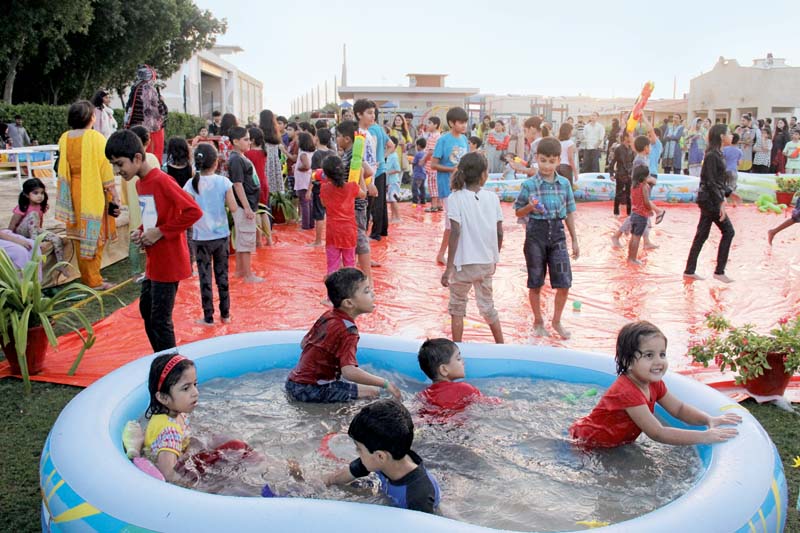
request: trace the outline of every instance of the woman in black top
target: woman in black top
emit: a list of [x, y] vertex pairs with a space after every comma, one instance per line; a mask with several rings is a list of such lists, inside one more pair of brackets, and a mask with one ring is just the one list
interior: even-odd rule
[[614, 152], [614, 159], [610, 171], [610, 176], [611, 180], [616, 182], [616, 187], [613, 211], [614, 215], [619, 215], [621, 202], [626, 205], [627, 215], [630, 216], [631, 212], [631, 192], [632, 170], [635, 155], [631, 146], [633, 141], [630, 132], [623, 130], [621, 141]]
[[790, 141], [789, 129], [785, 119], [779, 118], [776, 122], [776, 127], [772, 145], [771, 156], [771, 162], [770, 173], [785, 173], [785, 165], [786, 159], [783, 153], [786, 144]]
[[606, 155], [606, 172], [610, 172], [613, 160], [612, 158], [613, 154], [614, 144], [618, 142], [619, 135], [620, 131], [620, 124], [618, 118], [613, 118], [610, 131], [608, 135], [608, 141]]
[[708, 144], [701, 171], [697, 202], [700, 208], [701, 214], [684, 273], [684, 277], [691, 279], [704, 279], [695, 273], [698, 257], [703, 246], [708, 237], [712, 223], [716, 225], [722, 233], [717, 256], [717, 265], [713, 276], [722, 282], [729, 283], [734, 281], [724, 274], [730, 248], [735, 231], [725, 209], [726, 198], [730, 197], [735, 201], [741, 200], [727, 184], [726, 165], [721, 150], [723, 137], [731, 135], [726, 124], [715, 124], [708, 133]]

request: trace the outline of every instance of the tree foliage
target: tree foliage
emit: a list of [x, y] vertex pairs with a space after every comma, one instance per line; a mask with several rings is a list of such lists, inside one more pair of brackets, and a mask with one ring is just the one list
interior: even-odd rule
[[217, 36], [226, 31], [226, 21], [216, 19], [210, 11], [200, 9], [190, 0], [93, 0], [91, 4], [91, 22], [84, 33], [72, 32], [65, 36], [63, 46], [66, 51], [57, 63], [44, 70], [38, 60], [31, 62], [20, 72], [17, 93], [20, 100], [36, 102], [69, 102], [79, 98], [90, 98], [98, 88], [113, 89], [120, 93], [134, 81], [137, 65], [144, 63], [151, 65], [162, 79], [168, 78], [197, 51], [209, 48], [215, 44]]

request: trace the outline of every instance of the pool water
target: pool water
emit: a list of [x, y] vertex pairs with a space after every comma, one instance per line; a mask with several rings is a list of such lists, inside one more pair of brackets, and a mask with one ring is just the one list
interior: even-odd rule
[[[421, 405], [414, 396], [427, 385], [397, 373], [392, 378], [404, 392], [404, 403], [415, 419], [416, 434], [413, 447], [439, 482], [442, 490], [441, 515], [481, 526], [522, 531], [558, 531], [581, 529], [575, 522], [595, 520], [615, 523], [641, 516], [676, 499], [696, 483], [703, 470], [695, 448], [661, 445], [642, 436], [634, 445], [582, 454], [565, 439], [566, 431], [573, 420], [588, 413], [599, 399], [604, 389], [558, 381], [509, 378], [469, 380], [485, 394], [503, 399], [499, 405], [476, 404], [445, 424], [427, 424], [418, 414]], [[332, 432], [346, 433], [349, 422], [366, 402], [328, 405], [290, 403], [283, 390], [287, 370], [274, 370], [230, 379], [214, 379], [202, 384], [199, 405], [192, 417], [192, 434], [207, 443], [224, 438], [240, 438], [269, 457], [267, 461], [234, 465], [214, 465], [194, 488], [213, 493], [259, 496], [263, 483], [268, 483], [276, 494], [282, 495], [387, 504], [375, 481], [367, 478], [347, 487], [323, 487], [319, 477], [345, 465], [318, 453], [321, 440]], [[355, 447], [339, 435], [330, 441], [334, 453], [356, 459]], [[287, 460], [296, 460], [303, 472], [304, 482], [288, 475]]]

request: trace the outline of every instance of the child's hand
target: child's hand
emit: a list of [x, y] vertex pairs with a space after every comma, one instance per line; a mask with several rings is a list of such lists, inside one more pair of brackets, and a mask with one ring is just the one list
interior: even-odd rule
[[441, 279], [441, 283], [443, 287], [449, 287], [450, 280], [449, 282], [449, 280], [452, 273], [450, 268], [448, 266], [442, 275]]
[[141, 236], [140, 240], [142, 245], [146, 246], [150, 246], [154, 244], [164, 236], [158, 228], [150, 228], [144, 232]]
[[572, 257], [575, 261], [576, 260], [578, 259], [580, 255], [580, 251], [578, 242], [577, 238], [573, 238], [572, 241]]
[[379, 192], [376, 186], [372, 183], [370, 183], [370, 184], [367, 188], [368, 197], [369, 196], [374, 197], [378, 197]]
[[137, 229], [137, 230], [132, 231], [130, 235], [130, 240], [135, 244], [140, 247], [142, 243], [141, 244], [142, 231]]
[[738, 435], [738, 430], [735, 428], [713, 428], [705, 431], [704, 443], [706, 444], [721, 443], [733, 438]]
[[398, 401], [402, 401], [402, 394], [400, 390], [397, 386], [390, 382], [389, 383], [387, 389], [390, 394]]
[[716, 417], [710, 417], [709, 422], [709, 428], [713, 428], [718, 427], [724, 425], [734, 425], [738, 424], [742, 422], [742, 417], [735, 413], [727, 413], [723, 415]]

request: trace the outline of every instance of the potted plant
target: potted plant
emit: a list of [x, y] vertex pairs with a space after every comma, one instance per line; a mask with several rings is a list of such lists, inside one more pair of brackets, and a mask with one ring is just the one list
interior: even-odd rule
[[269, 200], [273, 219], [275, 223], [282, 223], [297, 220], [298, 216], [297, 209], [292, 201], [289, 193], [274, 192], [270, 192]]
[[[60, 325], [73, 331], [81, 338], [83, 345], [68, 374], [74, 375], [86, 349], [94, 345], [95, 337], [92, 325], [80, 308], [70, 306], [71, 301], [77, 298], [98, 298], [102, 309], [102, 299], [96, 291], [80, 283], [73, 283], [56, 290], [50, 297], [42, 288], [41, 268], [44, 261], [39, 251], [44, 234], [36, 239], [31, 260], [20, 271], [5, 252], [0, 249], [0, 343], [13, 372], [22, 376], [26, 393], [31, 392], [30, 375], [39, 371], [42, 367], [48, 343], [52, 346], [57, 346], [58, 342], [53, 326]], [[50, 270], [70, 265], [65, 262], [59, 262]]]
[[712, 360], [723, 372], [727, 368], [739, 374], [735, 379], [736, 383], [742, 385], [751, 393], [760, 396], [782, 395], [794, 373], [800, 369], [800, 317], [780, 319], [776, 328], [772, 329], [769, 334], [758, 333], [753, 325], [733, 326], [721, 314], [711, 313], [706, 316], [706, 324], [713, 332], [706, 338], [690, 344], [688, 352], [694, 361], [701, 363], [707, 368]]
[[786, 176], [776, 178], [777, 191], [776, 189], [776, 203], [791, 206], [794, 195], [800, 190], [800, 177], [784, 177]]

